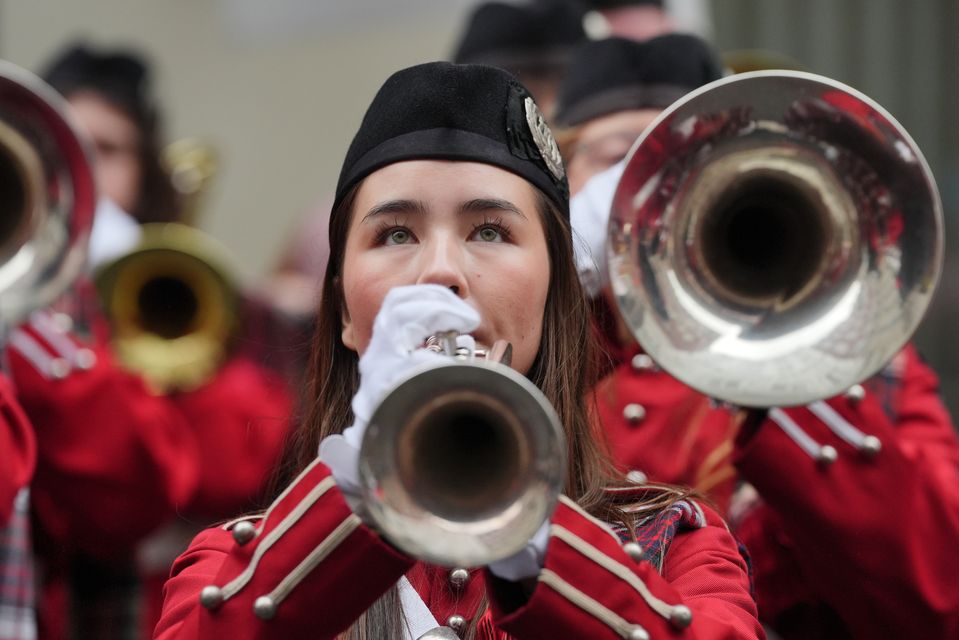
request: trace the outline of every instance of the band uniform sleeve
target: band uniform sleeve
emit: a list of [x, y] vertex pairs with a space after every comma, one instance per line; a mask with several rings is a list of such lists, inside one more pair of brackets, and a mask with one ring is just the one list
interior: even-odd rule
[[34, 470], [36, 455], [36, 445], [33, 432], [25, 414], [17, 401], [8, 380], [0, 374], [0, 528], [6, 523], [11, 515], [15, 497], [22, 488], [28, 485]]
[[596, 639], [689, 638], [704, 639], [765, 638], [751, 593], [747, 567], [735, 541], [720, 518], [711, 510], [697, 507], [702, 526], [676, 535], [664, 557], [661, 575], [652, 564], [621, 543], [617, 534], [563, 497], [552, 519], [545, 563], [530, 598], [517, 607], [511, 607], [507, 585], [489, 575], [492, 613], [497, 626], [516, 639], [575, 637]]
[[752, 436], [738, 443], [736, 465], [782, 522], [785, 534], [817, 595], [843, 619], [853, 637], [959, 637], [959, 589], [955, 588], [959, 559], [954, 547], [959, 537], [959, 445], [953, 425], [939, 398], [937, 378], [909, 346], [898, 358], [901, 369], [891, 412], [880, 394], [868, 390], [862, 398], [841, 397], [830, 399], [826, 405], [863, 434], [878, 438], [882, 448], [872, 456], [841, 438], [806, 406], [784, 411], [813, 441], [834, 447], [838, 454], [834, 463], [825, 465], [800, 451], [779, 425], [767, 420]]
[[201, 533], [174, 565], [164, 589], [164, 609], [154, 637], [162, 640], [190, 638], [272, 638], [320, 640], [337, 637], [410, 568], [414, 561], [397, 551], [371, 530], [351, 511], [325, 465], [315, 460], [277, 499], [260, 519], [243, 520]]
[[165, 398], [152, 395], [139, 378], [120, 369], [106, 348], [88, 347], [50, 324], [48, 316], [40, 316], [12, 333], [10, 345], [11, 372], [24, 410], [34, 426], [38, 450], [37, 468], [31, 488], [31, 508], [47, 535], [58, 544], [83, 551], [96, 557], [111, 558], [123, 549], [131, 549], [139, 539], [170, 518], [191, 494], [196, 484], [198, 461], [196, 446], [185, 421]]
[[202, 460], [197, 488], [182, 512], [207, 517], [209, 522], [231, 517], [249, 510], [257, 504], [281, 452], [291, 418], [292, 402], [285, 384], [248, 358], [234, 357], [225, 364], [212, 379], [196, 390], [170, 396], [171, 400], [189, 424]]

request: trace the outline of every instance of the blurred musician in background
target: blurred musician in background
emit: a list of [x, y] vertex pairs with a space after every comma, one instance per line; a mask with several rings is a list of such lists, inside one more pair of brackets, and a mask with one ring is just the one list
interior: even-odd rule
[[477, 6], [466, 22], [452, 58], [453, 63], [486, 64], [504, 69], [516, 76], [531, 92], [545, 115], [550, 118], [557, 88], [563, 77], [572, 49], [586, 38], [583, 23], [583, 11], [579, 4], [571, 0], [536, 0], [522, 3], [486, 2]]
[[40, 311], [11, 333], [6, 352], [17, 397], [34, 428], [37, 445], [37, 465], [30, 487], [30, 509], [34, 523], [35, 549], [41, 560], [38, 609], [41, 638], [88, 637], [134, 637], [138, 621], [134, 573], [130, 570], [138, 543], [172, 518], [196, 491], [200, 462], [196, 442], [183, 415], [167, 399], [153, 395], [139, 377], [122, 369], [106, 346], [83, 342], [68, 330], [63, 315]]
[[[88, 282], [80, 282], [70, 296], [85, 303], [64, 306], [94, 332], [88, 342], [73, 335], [68, 314], [39, 312], [12, 334], [9, 349], [12, 377], [19, 399], [37, 432], [38, 460], [31, 498], [40, 555], [44, 558], [44, 597], [39, 611], [42, 637], [149, 637], [159, 609], [160, 589], [171, 561], [189, 541], [194, 529], [255, 507], [285, 439], [291, 407], [285, 384], [248, 359], [235, 354], [198, 387], [157, 396], [136, 372], [126, 372], [117, 362], [110, 344], [110, 325], [99, 310]], [[136, 54], [121, 51], [100, 53], [84, 46], [72, 46], [51, 64], [47, 76], [66, 96], [81, 127], [94, 138], [94, 168], [103, 194], [135, 212], [137, 223], [174, 220], [179, 214], [159, 162], [158, 112], [151, 96], [146, 63]], [[97, 212], [110, 257], [131, 248], [128, 215], [118, 206], [104, 219], [102, 203]]]
[[97, 184], [101, 196], [109, 199], [140, 224], [175, 221], [178, 217], [178, 205], [174, 188], [161, 163], [161, 154], [164, 136], [162, 114], [154, 96], [150, 71], [143, 55], [131, 50], [99, 51], [84, 44], [75, 44], [66, 48], [51, 61], [43, 73], [44, 79], [67, 99], [75, 116], [81, 123], [92, 143]]
[[[752, 555], [761, 620], [780, 638], [954, 637], [959, 631], [959, 593], [951, 586], [959, 566], [959, 557], [952, 549], [959, 534], [959, 447], [953, 425], [939, 397], [937, 378], [909, 344], [879, 374], [843, 395], [812, 405], [768, 412], [745, 412], [721, 408], [662, 371], [609, 313], [599, 315], [613, 361], [613, 370], [595, 389], [598, 412], [620, 467], [638, 477], [689, 485], [713, 499]], [[630, 145], [617, 139], [634, 137], [666, 103], [651, 101], [672, 91], [675, 96], [717, 77], [718, 63], [705, 59], [706, 45], [685, 37], [663, 36], [640, 44], [616, 40], [587, 44], [574, 58], [559, 100], [555, 120], [564, 127], [571, 185], [581, 186], [572, 204], [574, 228], [595, 256], [605, 256], [606, 223], [622, 164], [586, 180], [624, 155]], [[832, 464], [815, 459], [786, 425], [795, 425], [823, 451], [839, 454]], [[586, 277], [596, 293], [596, 281]]]
[[618, 37], [641, 41], [672, 32], [677, 28], [675, 22], [664, 7], [664, 0], [584, 0], [583, 5], [592, 12], [588, 19], [592, 36], [598, 39], [604, 37]]
[[101, 197], [91, 239], [89, 264], [92, 269], [131, 250], [140, 238], [139, 224], [174, 221], [178, 215], [177, 195], [161, 162], [160, 154], [163, 143], [162, 115], [154, 98], [149, 70], [138, 52], [120, 50], [100, 53], [81, 43], [68, 47], [52, 60], [42, 74], [44, 79], [68, 99], [74, 115], [82, 125], [91, 143], [97, 188]]
[[[4, 125], [4, 231], [0, 267], [3, 277], [0, 312], [0, 365], [11, 384], [3, 389], [4, 422], [31, 431], [4, 448], [4, 473], [15, 473], [14, 485], [21, 487], [4, 531], [3, 598], [0, 632], [5, 637], [35, 637], [33, 566], [28, 511], [36, 525], [39, 576], [43, 589], [40, 635], [63, 638], [66, 613], [65, 577], [71, 572], [93, 582], [113, 573], [131, 559], [136, 542], [176, 513], [176, 508], [194, 492], [199, 464], [193, 440], [180, 414], [169, 403], [150, 394], [140, 379], [120, 369], [106, 348], [81, 342], [71, 331], [71, 318], [43, 309], [72, 283], [82, 268], [96, 204], [93, 172], [78, 135], [65, 117], [66, 107], [52, 89], [26, 72], [7, 64], [3, 65], [0, 116]], [[28, 457], [17, 463], [18, 449], [30, 456], [30, 438], [35, 442], [35, 470], [29, 479], [22, 464], [33, 464]], [[102, 571], [95, 574], [76, 569], [81, 558], [98, 558]], [[127, 609], [112, 610], [111, 628], [123, 628]], [[82, 625], [87, 637], [98, 637], [100, 627]], [[16, 412], [10, 392], [30, 423]], [[25, 174], [9, 170], [29, 166]]]
[[584, 43], [573, 55], [567, 76], [561, 85], [554, 117], [554, 127], [558, 132], [558, 142], [569, 167], [571, 193], [577, 193], [588, 179], [621, 161], [646, 127], [670, 104], [693, 89], [722, 77], [722, 68], [710, 46], [695, 36], [683, 34], [666, 34], [641, 43], [621, 38], [611, 38]]

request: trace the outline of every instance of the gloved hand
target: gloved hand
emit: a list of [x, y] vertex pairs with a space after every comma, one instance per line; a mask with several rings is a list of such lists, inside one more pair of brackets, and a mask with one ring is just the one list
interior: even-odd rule
[[101, 197], [98, 201], [89, 242], [88, 267], [91, 271], [128, 253], [136, 247], [142, 237], [142, 228], [133, 216], [119, 207], [116, 203], [105, 197]]
[[[334, 478], [346, 494], [359, 495], [358, 455], [366, 427], [375, 409], [400, 378], [413, 369], [431, 361], [442, 361], [446, 356], [423, 348], [425, 340], [430, 336], [442, 331], [455, 331], [464, 334], [477, 328], [480, 322], [478, 312], [448, 289], [438, 285], [425, 284], [398, 287], [389, 291], [375, 319], [370, 343], [359, 361], [360, 386], [352, 401], [355, 422], [340, 435], [329, 436], [320, 443], [319, 458], [331, 468]], [[475, 347], [472, 336], [461, 335], [458, 339], [458, 346]]]
[[590, 179], [579, 193], [572, 198], [570, 204], [570, 218], [575, 240], [574, 249], [576, 264], [581, 282], [589, 297], [596, 297], [608, 283], [608, 270], [606, 264], [606, 251], [607, 229], [613, 198], [618, 184], [624, 172], [626, 160], [624, 160]]
[[515, 582], [536, 577], [544, 565], [545, 556], [549, 538], [549, 530], [550, 522], [546, 519], [527, 543], [525, 547], [511, 557], [489, 564], [488, 568], [494, 575], [505, 580]]

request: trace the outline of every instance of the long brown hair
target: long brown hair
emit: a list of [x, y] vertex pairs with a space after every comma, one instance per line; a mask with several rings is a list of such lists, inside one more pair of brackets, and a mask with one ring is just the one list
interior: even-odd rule
[[[566, 431], [568, 458], [565, 493], [591, 514], [604, 521], [621, 523], [632, 530], [632, 516], [624, 511], [609, 488], [629, 484], [610, 462], [603, 436], [589, 408], [590, 390], [595, 382], [594, 337], [590, 327], [589, 308], [575, 268], [569, 219], [544, 195], [539, 192], [538, 207], [544, 226], [551, 264], [550, 279], [539, 350], [527, 376], [552, 403]], [[357, 185], [345, 196], [330, 218], [330, 255], [325, 276], [311, 360], [310, 398], [306, 417], [289, 444], [277, 485], [283, 486], [314, 459], [320, 440], [328, 435], [340, 433], [353, 422], [350, 402], [359, 385], [358, 354], [342, 345], [341, 322], [344, 300], [340, 277]], [[404, 623], [395, 587], [378, 601], [354, 624], [344, 637], [354, 640], [399, 636], [398, 631]], [[659, 509], [682, 497], [682, 491], [656, 490], [649, 497], [649, 506]], [[471, 637], [483, 606], [470, 626]]]

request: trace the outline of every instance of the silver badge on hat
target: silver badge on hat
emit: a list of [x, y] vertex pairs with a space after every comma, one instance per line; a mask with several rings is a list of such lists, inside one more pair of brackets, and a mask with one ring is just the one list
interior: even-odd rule
[[529, 97], [525, 97], [525, 109], [526, 119], [534, 142], [547, 167], [558, 182], [565, 177], [565, 168], [557, 145], [553, 135], [546, 121], [535, 102]]

